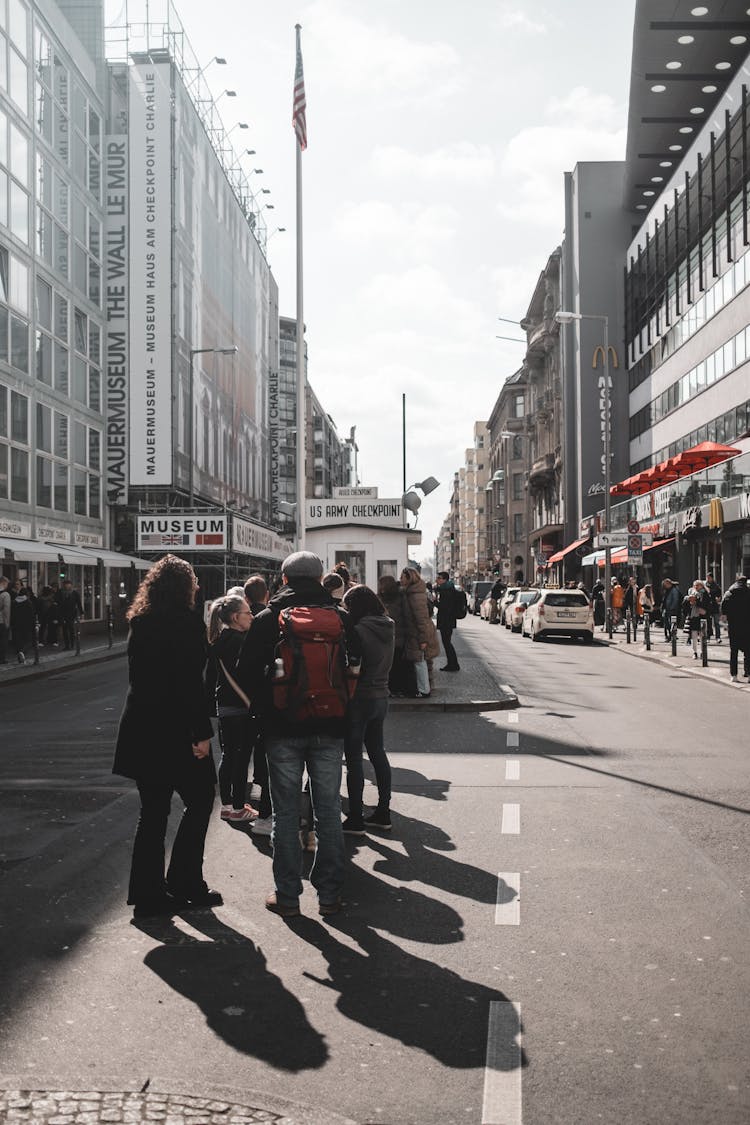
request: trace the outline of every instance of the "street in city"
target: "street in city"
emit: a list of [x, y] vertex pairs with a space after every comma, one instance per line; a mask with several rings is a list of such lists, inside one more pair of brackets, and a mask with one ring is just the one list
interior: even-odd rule
[[225, 895], [224, 907], [135, 924], [124, 901], [137, 798], [128, 784], [110, 774], [112, 742], [127, 679], [124, 658], [76, 668], [72, 661], [45, 678], [5, 679], [0, 689], [4, 726], [0, 766], [0, 901], [4, 953], [1, 972], [0, 1118], [10, 1121], [35, 1110], [34, 1121], [123, 1121], [186, 1115], [195, 1121], [270, 1121], [396, 1125], [607, 1123], [614, 1125], [743, 1125], [750, 1117], [748, 1077], [748, 835], [747, 712], [750, 688], [729, 683], [727, 666], [675, 657], [600, 637], [592, 647], [562, 639], [536, 644], [470, 616], [458, 628], [459, 675], [440, 677], [429, 710], [391, 708], [386, 741], [394, 772], [393, 832], [348, 841], [351, 865], [343, 914], [321, 920], [308, 886], [302, 900], [303, 917], [285, 922], [262, 907], [271, 883], [269, 843], [214, 819], [207, 842], [206, 878]]

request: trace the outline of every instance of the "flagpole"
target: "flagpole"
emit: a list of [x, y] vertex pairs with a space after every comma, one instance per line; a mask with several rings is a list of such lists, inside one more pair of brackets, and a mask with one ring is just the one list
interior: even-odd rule
[[[296, 450], [297, 472], [297, 550], [305, 550], [305, 502], [306, 498], [305, 443], [306, 422], [304, 342], [303, 281], [302, 171], [302, 147], [299, 135], [295, 129], [296, 169], [296, 424], [297, 429]], [[295, 28], [296, 34], [296, 59], [301, 66], [301, 46], [300, 39], [301, 25], [297, 24]]]

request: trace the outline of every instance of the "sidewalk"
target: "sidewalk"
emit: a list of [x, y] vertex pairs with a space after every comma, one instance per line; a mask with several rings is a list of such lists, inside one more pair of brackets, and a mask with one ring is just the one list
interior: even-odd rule
[[735, 690], [750, 690], [750, 682], [742, 677], [742, 655], [739, 661], [739, 683], [731, 683], [729, 668], [730, 651], [726, 630], [722, 628], [722, 643], [718, 644], [710, 638], [708, 644], [708, 667], [703, 667], [701, 657], [695, 661], [691, 645], [685, 643], [685, 634], [679, 629], [677, 637], [677, 654], [673, 657], [671, 642], [665, 639], [663, 628], [654, 625], [651, 630], [651, 652], [646, 650], [642, 627], [638, 628], [636, 639], [628, 645], [624, 629], [615, 632], [611, 640], [597, 629], [595, 639], [630, 655], [657, 662], [685, 674], [689, 674], [724, 685]]
[[9, 647], [7, 664], [0, 665], [0, 688], [19, 681], [44, 677], [79, 668], [124, 655], [127, 647], [126, 637], [115, 638], [111, 649], [105, 635], [82, 639], [80, 656], [73, 651], [65, 651], [62, 647], [56, 648], [45, 646], [39, 648], [39, 663], [34, 665], [34, 651], [30, 648], [26, 653], [26, 662], [19, 665], [11, 643]]

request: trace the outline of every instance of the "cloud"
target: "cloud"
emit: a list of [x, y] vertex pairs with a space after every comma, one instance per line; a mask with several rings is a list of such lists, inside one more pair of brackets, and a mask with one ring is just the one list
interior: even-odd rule
[[316, 57], [319, 80], [329, 86], [343, 87], [349, 100], [357, 89], [366, 90], [369, 102], [375, 94], [390, 101], [418, 98], [428, 95], [431, 101], [443, 100], [456, 90], [461, 62], [459, 54], [450, 43], [413, 38], [372, 18], [367, 21], [356, 19], [347, 5], [337, 0], [317, 0], [310, 7], [306, 15], [307, 42]]
[[384, 177], [446, 181], [451, 180], [463, 183], [488, 182], [494, 174], [495, 166], [494, 156], [490, 147], [466, 142], [460, 142], [424, 153], [419, 153], [393, 145], [376, 147], [372, 152], [371, 163], [374, 172]]
[[453, 240], [459, 227], [460, 215], [454, 207], [435, 204], [404, 203], [397, 206], [381, 200], [367, 200], [360, 203], [346, 202], [339, 207], [332, 225], [333, 238], [345, 240], [349, 251], [366, 252], [371, 263], [378, 258], [387, 258], [398, 263], [420, 261], [431, 258]]
[[588, 161], [624, 160], [626, 136], [624, 108], [618, 107], [609, 95], [596, 95], [584, 87], [575, 87], [566, 97], [550, 99], [544, 115], [552, 120], [549, 124], [532, 126], [522, 130], [512, 138], [506, 148], [502, 164], [502, 174], [506, 184], [499, 205], [500, 214], [508, 218], [533, 222], [561, 230], [564, 222], [562, 173], [572, 169], [577, 162]]
[[505, 5], [498, 13], [498, 22], [501, 28], [521, 31], [530, 34], [546, 34], [548, 30], [548, 25], [527, 15], [523, 10], [516, 6]]

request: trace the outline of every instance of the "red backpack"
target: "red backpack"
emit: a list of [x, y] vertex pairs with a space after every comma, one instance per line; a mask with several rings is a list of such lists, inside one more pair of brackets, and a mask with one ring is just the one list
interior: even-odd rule
[[332, 606], [298, 606], [283, 609], [278, 616], [279, 633], [273, 677], [273, 701], [276, 709], [284, 712], [289, 721], [301, 723], [313, 719], [338, 719], [344, 717], [349, 700], [356, 686], [356, 678], [348, 672], [344, 626], [338, 610]]

